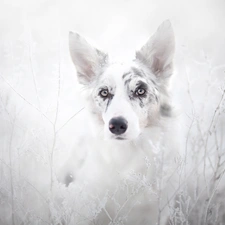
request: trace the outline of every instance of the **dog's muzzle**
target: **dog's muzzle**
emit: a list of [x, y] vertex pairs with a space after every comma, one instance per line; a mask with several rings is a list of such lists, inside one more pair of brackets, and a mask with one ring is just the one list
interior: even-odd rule
[[109, 122], [109, 128], [110, 132], [116, 135], [120, 135], [126, 132], [128, 125], [128, 124], [127, 120], [122, 117], [114, 117], [116, 118], [112, 118]]

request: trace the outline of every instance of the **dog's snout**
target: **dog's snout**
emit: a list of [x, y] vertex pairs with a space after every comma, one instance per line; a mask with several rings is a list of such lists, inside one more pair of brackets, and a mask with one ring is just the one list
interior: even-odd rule
[[128, 126], [126, 125], [128, 124], [127, 120], [126, 120], [122, 117], [115, 117], [117, 118], [112, 118], [109, 122], [109, 129], [113, 134], [118, 135], [125, 133], [125, 130], [126, 132]]

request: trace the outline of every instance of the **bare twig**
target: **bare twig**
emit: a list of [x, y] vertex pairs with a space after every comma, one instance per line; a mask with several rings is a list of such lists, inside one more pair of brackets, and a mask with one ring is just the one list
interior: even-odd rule
[[206, 209], [205, 217], [204, 222], [204, 224], [208, 224], [205, 222], [207, 222], [208, 214], [209, 207], [214, 196], [218, 188], [218, 186], [219, 186], [223, 176], [225, 174], [225, 170], [224, 170], [219, 180], [212, 193], [209, 199]]
[[50, 120], [41, 110], [31, 103], [23, 96], [6, 80], [1, 74], [0, 76], [9, 87], [21, 98], [29, 105], [35, 109], [44, 116], [47, 120], [48, 121], [52, 124], [53, 124], [51, 120], [50, 122]]
[[85, 107], [82, 108], [78, 111], [65, 122], [60, 128], [56, 130], [56, 134], [57, 133], [67, 125], [75, 116], [85, 109]]

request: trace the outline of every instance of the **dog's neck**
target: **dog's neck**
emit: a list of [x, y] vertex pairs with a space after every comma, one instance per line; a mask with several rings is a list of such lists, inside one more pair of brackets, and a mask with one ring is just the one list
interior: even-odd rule
[[160, 141], [160, 129], [155, 127], [156, 128], [147, 128], [143, 130], [143, 131], [136, 139], [132, 140], [119, 140], [105, 139], [104, 137], [104, 133], [102, 132], [92, 132], [92, 139], [94, 143], [96, 143], [95, 149], [98, 149], [99, 154], [104, 158], [104, 160], [109, 162], [109, 163], [114, 161], [119, 163], [121, 161], [122, 164], [129, 161], [141, 156], [142, 157], [144, 158], [145, 156], [150, 157], [152, 157], [152, 153], [151, 149], [153, 149], [156, 144]]
[[89, 128], [91, 138], [95, 144], [94, 148], [98, 150], [99, 154], [107, 161], [109, 162], [125, 160], [129, 158], [130, 159], [137, 157], [137, 155], [145, 155], [151, 158], [153, 153], [158, 151], [161, 146], [159, 146], [159, 143], [165, 145], [169, 147], [170, 143], [164, 143], [165, 137], [169, 133], [167, 129], [163, 126], [149, 126], [143, 129], [140, 135], [136, 139], [132, 140], [119, 140], [105, 139], [104, 134], [103, 122], [89, 111], [87, 118], [90, 121], [85, 121], [90, 124], [90, 130]]

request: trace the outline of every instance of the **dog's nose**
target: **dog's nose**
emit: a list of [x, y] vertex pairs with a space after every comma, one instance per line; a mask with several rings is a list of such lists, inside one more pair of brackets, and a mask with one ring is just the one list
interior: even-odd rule
[[117, 118], [112, 118], [109, 122], [109, 129], [113, 134], [118, 135], [125, 133], [125, 132], [127, 129], [127, 121], [122, 117], [115, 117]]

